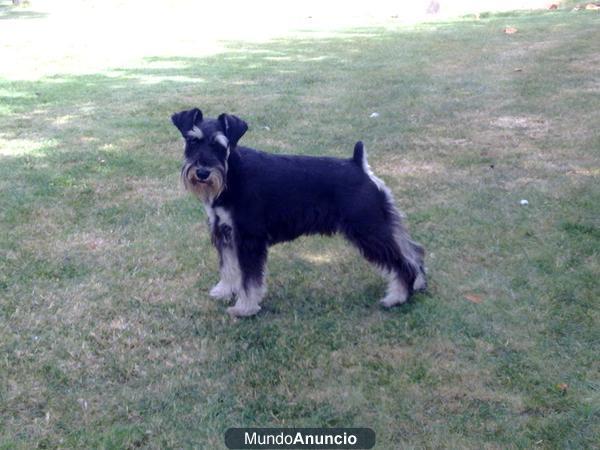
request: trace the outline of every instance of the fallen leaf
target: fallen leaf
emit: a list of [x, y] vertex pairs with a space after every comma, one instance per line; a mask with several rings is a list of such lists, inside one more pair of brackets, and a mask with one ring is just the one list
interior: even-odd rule
[[509, 27], [505, 27], [504, 32], [506, 34], [513, 34], [517, 32], [518, 30], [516, 28], [508, 26]]
[[473, 303], [480, 304], [483, 302], [482, 297], [476, 294], [466, 294], [464, 295], [465, 299]]

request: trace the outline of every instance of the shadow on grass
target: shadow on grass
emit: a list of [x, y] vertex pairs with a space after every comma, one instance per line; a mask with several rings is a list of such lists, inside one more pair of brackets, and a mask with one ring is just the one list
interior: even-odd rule
[[[240, 115], [250, 123], [250, 131], [244, 138], [244, 144], [276, 152], [349, 157], [354, 141], [361, 139], [368, 143], [373, 159], [419, 158], [419, 149], [413, 145], [433, 123], [440, 127], [452, 127], [459, 138], [462, 131], [455, 127], [455, 119], [467, 108], [477, 109], [489, 99], [494, 99], [513, 80], [501, 81], [492, 89], [485, 73], [463, 80], [462, 75], [439, 70], [439, 64], [449, 61], [446, 46], [449, 41], [461, 47], [461, 55], [449, 55], [465, 64], [483, 62], [477, 56], [483, 46], [488, 45], [473, 38], [485, 23], [466, 22], [423, 25], [400, 34], [373, 28], [343, 32], [331, 38], [278, 39], [265, 44], [233, 43], [225, 53], [204, 57], [148, 57], [137, 66], [117, 68], [93, 75], [59, 75], [36, 81], [0, 81], [0, 98], [3, 105], [1, 138], [4, 142], [0, 153], [2, 185], [9, 194], [2, 198], [5, 226], [16, 226], [28, 217], [31, 205], [40, 206], [58, 196], [86, 207], [85, 213], [77, 216], [84, 220], [92, 207], [102, 209], [101, 198], [88, 193], [106, 181], [116, 185], [124, 179], [163, 178], [176, 173], [181, 156], [177, 134], [169, 119], [173, 112], [194, 106], [200, 106], [209, 117], [229, 111]], [[433, 155], [445, 173], [460, 159], [450, 152], [446, 155], [439, 152]], [[494, 162], [490, 158], [475, 157], [467, 160], [467, 167]], [[416, 195], [403, 198], [403, 206], [409, 210], [419, 203]], [[488, 38], [507, 46], [505, 37], [501, 35]], [[386, 119], [374, 120], [369, 115], [375, 110]], [[390, 178], [392, 188], [399, 179]], [[535, 23], [538, 18], [526, 16]]]
[[[368, 121], [369, 108], [374, 107], [372, 98], [356, 94], [376, 63], [377, 57], [368, 55], [369, 48], [391, 39], [392, 33], [380, 33], [374, 38], [372, 29], [361, 32], [343, 33], [339, 37], [328, 39], [277, 40], [267, 44], [235, 44], [225, 53], [207, 57], [149, 57], [138, 67], [115, 68], [104, 73], [89, 75], [58, 75], [37, 81], [16, 81], [0, 80], [3, 128], [0, 138], [13, 142], [0, 154], [7, 176], [16, 175], [19, 167], [33, 156], [39, 161], [46, 157], [56, 170], [63, 170], [62, 162], [80, 159], [82, 163], [120, 152], [139, 155], [137, 161], [143, 170], [146, 159], [163, 158], [165, 154], [149, 153], [176, 141], [176, 133], [172, 130], [169, 117], [173, 112], [194, 106], [203, 108], [206, 114], [215, 116], [224, 111], [239, 113], [250, 123], [250, 132], [245, 139], [251, 147], [257, 139], [267, 150], [289, 153], [348, 155], [355, 140], [377, 135], [377, 124]], [[428, 89], [433, 80], [425, 71], [407, 69], [398, 85], [399, 103]], [[347, 75], [358, 66], [365, 68], [364, 77], [356, 79]], [[401, 95], [400, 88], [409, 82], [413, 83], [411, 92]], [[414, 48], [409, 50], [410, 58], [425, 61]], [[406, 34], [406, 44], [415, 38], [411, 34]], [[361, 110], [361, 116], [353, 112], [358, 106]], [[389, 125], [402, 128], [402, 122]]]
[[28, 10], [25, 5], [13, 5], [13, 3], [8, 1], [0, 1], [0, 20], [13, 19], [36, 19], [48, 17], [46, 13]]
[[[2, 228], [14, 230], [2, 240], [2, 246], [17, 251], [20, 239], [28, 238], [26, 230], [49, 205], [75, 213], [50, 225], [67, 235], [81, 229], [131, 229], [134, 223], [141, 223], [158, 208], [179, 213], [186, 211], [197, 218], [199, 212], [188, 209], [189, 199], [157, 200], [159, 205], [115, 201], [125, 192], [125, 185], [146, 183], [150, 180], [164, 179], [177, 175], [181, 154], [179, 136], [170, 121], [171, 113], [197, 105], [214, 117], [224, 111], [240, 114], [250, 123], [250, 131], [245, 139], [248, 145], [284, 153], [327, 154], [334, 156], [350, 156], [354, 141], [377, 133], [369, 122], [367, 103], [360, 117], [350, 111], [356, 106], [355, 88], [365, 79], [354, 79], [345, 71], [362, 64], [365, 68], [377, 58], [370, 56], [367, 61], [362, 47], [377, 45], [391, 38], [391, 33], [372, 36], [373, 30], [349, 32], [330, 39], [279, 40], [266, 44], [233, 44], [227, 52], [209, 57], [149, 57], [138, 67], [117, 68], [100, 74], [82, 75], [58, 75], [35, 81], [0, 80], [0, 97], [3, 104], [0, 161], [0, 185], [5, 193], [0, 201]], [[3, 276], [5, 285], [24, 281], [16, 264]], [[366, 96], [360, 101], [371, 102]], [[306, 270], [315, 269], [310, 263]], [[318, 303], [309, 308], [319, 308]]]

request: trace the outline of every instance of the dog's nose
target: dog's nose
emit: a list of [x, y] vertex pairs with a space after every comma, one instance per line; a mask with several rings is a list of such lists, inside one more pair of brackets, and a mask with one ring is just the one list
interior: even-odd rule
[[210, 173], [210, 171], [202, 168], [198, 168], [196, 172], [197, 177], [201, 180], [205, 180], [209, 177]]

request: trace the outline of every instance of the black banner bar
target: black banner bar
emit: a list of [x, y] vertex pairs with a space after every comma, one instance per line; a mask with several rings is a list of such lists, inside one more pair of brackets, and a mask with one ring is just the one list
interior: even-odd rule
[[371, 449], [375, 444], [376, 439], [374, 431], [368, 428], [229, 428], [225, 434], [225, 444], [230, 450], [259, 449], [263, 450], [270, 449], [314, 449], [318, 450], [341, 449]]

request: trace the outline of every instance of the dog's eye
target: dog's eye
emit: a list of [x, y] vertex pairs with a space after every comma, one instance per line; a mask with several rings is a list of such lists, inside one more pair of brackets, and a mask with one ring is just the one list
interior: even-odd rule
[[210, 145], [213, 150], [218, 156], [220, 158], [225, 158], [226, 156], [227, 149], [217, 142], [212, 142]]

